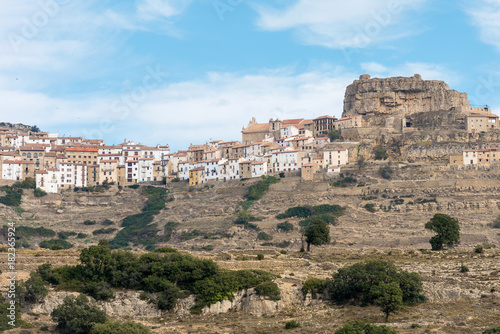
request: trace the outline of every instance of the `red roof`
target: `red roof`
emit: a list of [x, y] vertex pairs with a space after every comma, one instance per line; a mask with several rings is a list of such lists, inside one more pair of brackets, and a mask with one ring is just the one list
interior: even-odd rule
[[89, 148], [77, 147], [79, 148], [71, 147], [67, 147], [66, 150], [67, 151], [88, 152], [98, 152], [98, 148]]
[[284, 120], [282, 121], [282, 125], [288, 125], [299, 124], [303, 121], [305, 120], [303, 119], [291, 119], [289, 120]]

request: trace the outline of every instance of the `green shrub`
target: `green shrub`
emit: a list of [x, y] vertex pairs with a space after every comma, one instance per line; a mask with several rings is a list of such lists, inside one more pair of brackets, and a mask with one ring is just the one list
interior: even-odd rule
[[132, 322], [133, 321], [120, 322], [107, 322], [103, 324], [95, 324], [91, 330], [91, 334], [150, 334], [152, 333], [149, 328], [141, 324]]
[[285, 231], [286, 232], [293, 231], [294, 227], [293, 224], [292, 224], [287, 221], [285, 221], [285, 222], [277, 224], [277, 230]]
[[388, 159], [388, 155], [386, 149], [380, 146], [376, 147], [374, 149], [375, 160], [386, 160]]
[[41, 328], [40, 326], [40, 331], [49, 331], [49, 330], [48, 326], [42, 326]]
[[300, 206], [296, 206], [298, 207], [293, 207], [286, 210], [285, 213], [279, 214], [275, 217], [278, 219], [282, 219], [294, 217], [298, 217], [305, 218], [309, 217], [313, 215], [313, 211], [312, 207]]
[[97, 222], [93, 220], [86, 220], [82, 223], [85, 225], [93, 225], [97, 224]]
[[270, 185], [278, 182], [280, 180], [275, 177], [271, 176], [264, 179], [249, 187], [249, 191], [247, 195], [247, 199], [250, 200], [259, 200], [265, 193], [269, 188]]
[[484, 252], [484, 249], [482, 245], [477, 245], [474, 250], [476, 254], [477, 253], [479, 254]]
[[500, 334], [500, 326], [496, 327], [490, 328], [482, 332], [484, 333], [481, 334]]
[[383, 178], [388, 180], [392, 179], [392, 177], [394, 173], [394, 171], [390, 165], [388, 165], [379, 168], [379, 173]]
[[398, 269], [392, 263], [381, 260], [373, 260], [361, 263], [357, 263], [348, 267], [340, 268], [326, 284], [331, 298], [335, 302], [341, 304], [354, 300], [353, 301], [362, 305], [374, 304], [376, 299], [372, 289], [381, 284], [385, 284], [394, 282], [399, 284], [402, 291], [403, 304], [409, 305], [426, 300], [422, 294], [423, 289], [420, 277], [417, 273], [412, 273]]
[[469, 272], [469, 269], [466, 265], [462, 264], [461, 265], [460, 272], [463, 273]]
[[357, 184], [357, 179], [350, 176], [342, 178], [340, 180], [333, 183], [333, 186], [336, 187], [340, 187], [344, 188], [349, 186], [353, 186]]
[[281, 250], [280, 253], [281, 254], [285, 255], [286, 253], [287, 255], [287, 251], [285, 250]]
[[67, 241], [63, 239], [53, 239], [41, 242], [39, 246], [42, 248], [50, 249], [53, 250], [68, 249], [72, 247], [73, 247], [73, 245]]
[[306, 280], [302, 288], [302, 292], [305, 297], [308, 293], [311, 293], [313, 299], [316, 299], [318, 293], [321, 294], [325, 291], [326, 287], [326, 281], [321, 279], [315, 278], [311, 278], [307, 280]]
[[175, 229], [179, 224], [180, 223], [174, 222], [167, 222], [164, 228], [164, 240], [166, 241], [170, 241], [172, 234]]
[[105, 312], [99, 309], [96, 305], [89, 302], [88, 298], [84, 295], [80, 295], [77, 297], [69, 296], [64, 299], [63, 303], [54, 309], [51, 314], [52, 319], [57, 322], [57, 326], [61, 331], [62, 333], [73, 334], [86, 334], [90, 333], [93, 326], [100, 323], [103, 324], [106, 320]]
[[170, 247], [160, 247], [162, 248], [155, 249], [154, 252], [163, 253], [177, 253], [179, 252], [175, 249]]
[[25, 302], [31, 304], [43, 301], [48, 294], [48, 290], [46, 286], [47, 282], [42, 279], [41, 275], [35, 272], [32, 272], [29, 279], [23, 283], [23, 290], [22, 297]]
[[492, 225], [493, 228], [500, 228], [500, 215], [498, 215], [493, 222]]
[[280, 178], [285, 178], [285, 176], [286, 176], [284, 172], [280, 172], [279, 175]]
[[109, 219], [105, 219], [107, 220], [104, 220], [101, 224], [105, 226], [113, 225], [115, 223], [111, 220]]
[[48, 193], [43, 190], [39, 188], [35, 188], [34, 191], [34, 196], [37, 197], [42, 197], [48, 195], [46, 194]]
[[416, 323], [413, 323], [411, 326], [412, 329], [419, 328], [420, 328], [420, 325]]
[[300, 327], [300, 323], [294, 320], [290, 321], [285, 324], [285, 329], [292, 329]]
[[101, 228], [103, 229], [94, 230], [93, 233], [92, 231], [93, 235], [108, 234], [112, 233], [118, 229], [114, 228]]
[[90, 282], [86, 283], [84, 288], [84, 292], [92, 297], [97, 300], [107, 300], [113, 297], [113, 290], [112, 290], [110, 285], [106, 282], [100, 281], [102, 282]]
[[132, 189], [138, 189], [140, 185], [138, 184], [135, 184], [127, 186]]
[[376, 212], [375, 204], [371, 203], [368, 203], [363, 206], [367, 211], [374, 213], [372, 212]]
[[259, 253], [258, 255], [257, 253], [257, 258], [259, 261], [264, 259], [264, 255]]
[[77, 233], [72, 231], [60, 231], [62, 232], [58, 232], [58, 237], [61, 239], [68, 239], [69, 237], [77, 235]]
[[23, 192], [23, 188], [15, 188], [7, 186], [2, 186], [4, 187], [0, 187], [0, 189], [6, 192], [6, 195], [0, 197], [0, 203], [5, 205], [8, 206], [19, 206], [21, 203], [22, 196]]
[[80, 239], [84, 239], [88, 237], [88, 235], [84, 233], [78, 233], [77, 238]]
[[33, 189], [37, 188], [36, 187], [36, 183], [35, 179], [30, 177], [26, 177], [25, 180], [16, 182], [11, 186], [14, 188]]
[[257, 237], [257, 240], [261, 240], [268, 241], [272, 240], [273, 238], [272, 236], [264, 232], [260, 232]]
[[271, 300], [276, 301], [281, 300], [281, 297], [279, 288], [277, 284], [271, 281], [267, 281], [260, 284], [255, 287], [255, 292], [260, 296], [266, 296], [270, 298]]

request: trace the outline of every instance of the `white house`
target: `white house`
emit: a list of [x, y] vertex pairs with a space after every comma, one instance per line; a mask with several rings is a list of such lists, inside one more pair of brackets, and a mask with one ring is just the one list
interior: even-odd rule
[[58, 169], [55, 168], [51, 168], [46, 170], [37, 170], [35, 175], [36, 187], [48, 193], [57, 193], [59, 188], [60, 173]]
[[298, 128], [294, 126], [288, 126], [280, 129], [280, 134], [281, 138], [285, 138], [298, 136], [300, 132]]
[[348, 150], [344, 148], [337, 148], [333, 149], [328, 149], [324, 150], [323, 155], [323, 168], [327, 168], [331, 166], [338, 166], [347, 165], [348, 163]]
[[252, 163], [252, 178], [259, 177], [260, 177], [267, 174], [267, 161], [263, 161], [259, 162], [256, 161]]
[[464, 165], [478, 165], [478, 162], [479, 150], [464, 150], [463, 153], [463, 157]]
[[16, 181], [24, 179], [23, 178], [23, 170], [22, 166], [23, 162], [19, 160], [4, 160], [2, 163], [2, 179], [7, 180], [12, 180]]
[[180, 161], [178, 164], [178, 171], [179, 179], [182, 180], [189, 180], [189, 171], [194, 168], [196, 168], [192, 165], [191, 165], [189, 161]]
[[287, 150], [285, 151], [276, 152], [272, 154], [272, 163], [273, 169], [275, 173], [283, 172], [300, 171], [300, 162], [298, 156], [298, 151], [294, 150]]
[[149, 182], [154, 180], [153, 173], [153, 167], [154, 159], [152, 158], [140, 158], [138, 161], [138, 182]]

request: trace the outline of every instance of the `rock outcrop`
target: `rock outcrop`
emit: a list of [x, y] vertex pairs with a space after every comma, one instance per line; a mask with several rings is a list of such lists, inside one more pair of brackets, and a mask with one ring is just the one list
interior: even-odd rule
[[349, 117], [357, 115], [391, 115], [404, 117], [412, 114], [431, 111], [449, 110], [453, 108], [470, 108], [470, 103], [467, 98], [467, 94], [458, 92], [454, 90], [450, 90], [449, 86], [443, 81], [424, 81], [419, 74], [412, 77], [375, 78], [371, 79], [369, 75], [362, 75], [359, 80], [355, 80], [352, 84], [347, 87], [345, 95], [343, 117]]

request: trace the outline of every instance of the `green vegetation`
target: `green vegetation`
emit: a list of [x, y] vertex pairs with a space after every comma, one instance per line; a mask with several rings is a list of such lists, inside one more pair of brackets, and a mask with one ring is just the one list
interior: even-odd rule
[[388, 155], [386, 149], [380, 146], [374, 148], [374, 152], [375, 160], [386, 160], [388, 159]]
[[[24, 226], [17, 226], [15, 235], [16, 241], [16, 248], [24, 247], [26, 248], [31, 246], [30, 241], [34, 238], [50, 238], [55, 236], [56, 232], [52, 230], [43, 227], [35, 228]], [[4, 235], [8, 235], [8, 225], [3, 225], [1, 230]]]
[[260, 296], [266, 296], [270, 298], [271, 300], [276, 301], [281, 300], [280, 290], [279, 289], [278, 285], [274, 282], [270, 281], [266, 281], [256, 286], [255, 289], [256, 294]]
[[77, 238], [80, 239], [84, 239], [88, 237], [88, 235], [84, 233], [78, 233]]
[[135, 184], [127, 186], [132, 189], [138, 189], [140, 185], [138, 184]]
[[280, 248], [286, 248], [290, 246], [291, 242], [289, 241], [282, 241], [277, 243], [272, 243], [266, 242], [268, 243], [262, 243], [261, 246], [272, 246]]
[[257, 240], [261, 240], [268, 241], [272, 240], [273, 238], [272, 236], [264, 232], [260, 232], [257, 237]]
[[36, 183], [35, 179], [30, 177], [26, 177], [23, 181], [19, 181], [15, 182], [12, 186], [12, 188], [33, 189], [37, 188], [36, 187]]
[[105, 219], [107, 220], [104, 220], [101, 224], [105, 226], [113, 225], [115, 223], [111, 220], [109, 219]]
[[[401, 291], [403, 304], [410, 305], [424, 301], [425, 297], [421, 294], [423, 290], [420, 276], [416, 273], [412, 273], [398, 269], [392, 263], [381, 260], [374, 260], [361, 263], [357, 263], [351, 266], [339, 269], [337, 273], [334, 274], [332, 279], [327, 281], [326, 283], [331, 300], [339, 304], [343, 304], [350, 302], [363, 306], [371, 304], [384, 304], [386, 300], [398, 299], [398, 297], [390, 297], [398, 294], [395, 287], [396, 285]], [[394, 282], [395, 284], [389, 287], [383, 286]]]
[[484, 252], [484, 247], [481, 245], [477, 245], [474, 250], [474, 252], [479, 254]]
[[326, 281], [321, 279], [316, 278], [313, 278], [306, 280], [303, 285], [302, 290], [303, 295], [305, 296], [309, 293], [311, 293], [313, 299], [316, 299], [318, 294], [323, 294], [326, 288]]
[[328, 132], [327, 136], [329, 137], [331, 141], [337, 140], [341, 138], [341, 134], [340, 131], [334, 129], [330, 129]]
[[363, 206], [363, 208], [364, 208], [368, 211], [374, 213], [372, 212], [376, 212], [375, 204], [371, 203], [368, 203]]
[[385, 284], [383, 283], [373, 288], [372, 292], [375, 298], [375, 304], [381, 307], [381, 310], [386, 314], [386, 323], [391, 313], [393, 313], [402, 308], [403, 304], [403, 294], [398, 282], [393, 282]]
[[37, 197], [43, 197], [47, 195], [47, 194], [48, 193], [43, 190], [39, 188], [35, 188], [34, 191], [34, 196]]
[[77, 234], [76, 232], [70, 231], [60, 231], [62, 232], [58, 232], [58, 237], [61, 239], [67, 239], [72, 236], [76, 236]]
[[466, 265], [462, 264], [461, 265], [460, 272], [463, 273], [469, 272], [469, 269]]
[[90, 334], [93, 326], [96, 324], [104, 324], [106, 321], [106, 316], [105, 312], [99, 309], [95, 304], [91, 303], [85, 295], [80, 295], [77, 297], [69, 296], [64, 299], [63, 303], [54, 309], [51, 314], [52, 319], [57, 322], [57, 326], [62, 333], [73, 334]]
[[320, 220], [314, 220], [311, 225], [305, 228], [304, 235], [306, 239], [305, 240], [307, 244], [307, 250], [309, 253], [311, 244], [317, 246], [318, 246], [330, 243], [329, 227], [324, 221]]
[[294, 217], [306, 218], [315, 216], [323, 214], [329, 214], [335, 217], [338, 217], [343, 215], [345, 211], [345, 208], [338, 205], [322, 204], [324, 205], [312, 206], [313, 207], [307, 206], [299, 206], [290, 208], [285, 211], [285, 213], [279, 214], [275, 218], [282, 219]]
[[300, 323], [294, 320], [290, 321], [285, 324], [285, 329], [292, 329], [300, 327]]
[[379, 168], [379, 173], [383, 178], [388, 180], [392, 179], [393, 173], [394, 175], [394, 171], [393, 169], [390, 165], [390, 163], [387, 165]]
[[93, 220], [86, 220], [82, 223], [85, 225], [93, 225], [97, 224], [97, 222]]
[[52, 239], [45, 241], [41, 242], [39, 246], [43, 248], [54, 250], [69, 249], [69, 248], [73, 247], [73, 245], [67, 241], [63, 239]]
[[359, 320], [355, 320], [357, 321], [347, 323], [341, 328], [335, 331], [335, 334], [397, 334], [397, 332], [391, 329], [384, 325], [380, 326], [375, 325]]
[[5, 205], [8, 206], [14, 206], [16, 207], [20, 205], [23, 192], [23, 188], [17, 188], [6, 186], [2, 186], [4, 187], [0, 187], [0, 190], [6, 191], [6, 195], [0, 197], [0, 203]]
[[340, 180], [335, 182], [333, 182], [333, 186], [336, 187], [340, 187], [344, 188], [349, 186], [353, 186], [357, 184], [357, 182], [358, 182], [356, 178], [349, 176], [344, 177], [342, 173], [340, 176]]
[[259, 200], [265, 193], [269, 188], [270, 185], [278, 182], [280, 180], [275, 177], [271, 176], [264, 179], [249, 187], [249, 191], [247, 197], [248, 200]]
[[258, 255], [257, 253], [257, 258], [259, 261], [264, 259], [264, 255], [259, 253]]
[[[41, 276], [45, 279], [49, 280], [58, 285], [58, 290], [68, 290], [87, 293], [98, 299], [105, 299], [112, 296], [112, 288], [121, 288], [145, 291], [145, 298], [161, 309], [170, 310], [175, 306], [178, 298], [191, 294], [196, 294], [196, 304], [192, 309], [192, 313], [200, 313], [203, 307], [223, 300], [233, 298], [233, 292], [250, 288], [255, 288], [265, 282], [271, 282], [275, 275], [259, 270], [248, 270], [232, 271], [220, 269], [213, 261], [194, 258], [190, 255], [184, 255], [171, 248], [163, 248], [140, 255], [124, 250], [112, 250], [103, 242], [96, 246], [92, 246], [82, 250], [80, 257], [81, 264], [74, 266], [65, 266], [52, 269], [45, 267], [40, 269]], [[258, 289], [260, 294], [276, 298], [276, 291], [271, 289], [269, 285], [265, 284]]]
[[498, 326], [496, 327], [490, 328], [482, 332], [484, 333], [481, 334], [500, 334], [500, 326]]
[[148, 334], [152, 333], [149, 328], [141, 324], [129, 321], [125, 322], [114, 322], [110, 321], [112, 322], [107, 322], [103, 324], [96, 324], [92, 327], [91, 334]]
[[123, 219], [122, 224], [123, 229], [118, 232], [114, 239], [110, 241], [109, 246], [113, 249], [127, 247], [131, 241], [136, 245], [141, 245], [146, 246], [146, 249], [152, 249], [158, 239], [156, 235], [158, 231], [157, 225], [152, 223], [155, 215], [165, 208], [165, 196], [167, 192], [165, 188], [160, 188], [149, 186], [142, 189], [142, 193], [146, 195], [148, 199], [141, 213], [129, 216]]
[[180, 224], [177, 222], [167, 222], [164, 228], [164, 240], [166, 241], [170, 241], [172, 235], [175, 228]]
[[112, 233], [118, 229], [114, 228], [101, 228], [103, 229], [94, 230], [93, 233], [92, 231], [93, 235], [108, 234]]
[[252, 221], [259, 221], [260, 219], [253, 216], [252, 216], [248, 210], [242, 210], [238, 212], [238, 216], [236, 221], [234, 222], [235, 224], [244, 225], [245, 228], [253, 229], [258, 231], [259, 229], [260, 228], [256, 225], [249, 222]]
[[458, 219], [452, 217], [444, 214], [435, 214], [431, 220], [425, 224], [425, 228], [433, 231], [438, 234], [434, 236], [430, 239], [431, 246], [433, 251], [438, 251], [443, 249], [443, 244], [446, 244], [450, 247], [460, 242], [460, 229]]
[[285, 222], [277, 224], [277, 229], [278, 231], [282, 231], [286, 232], [293, 231], [294, 227], [293, 224], [292, 224], [287, 221], [285, 221]]

